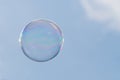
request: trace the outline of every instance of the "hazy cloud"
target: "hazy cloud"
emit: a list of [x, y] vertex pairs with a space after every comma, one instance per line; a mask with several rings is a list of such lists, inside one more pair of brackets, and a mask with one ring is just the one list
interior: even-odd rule
[[118, 30], [120, 31], [120, 7], [119, 3], [120, 5], [120, 0], [81, 0], [81, 3], [84, 9], [87, 16], [90, 20], [94, 20], [98, 22], [105, 23], [107, 23], [108, 26], [113, 29]]

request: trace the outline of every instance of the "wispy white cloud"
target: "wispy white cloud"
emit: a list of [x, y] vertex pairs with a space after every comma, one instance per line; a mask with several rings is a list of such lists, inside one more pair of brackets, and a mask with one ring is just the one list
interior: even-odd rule
[[98, 22], [102, 22], [103, 23], [107, 22], [108, 26], [113, 29], [118, 30], [120, 31], [120, 0], [80, 0], [83, 7], [86, 13], [86, 15], [87, 15], [89, 19], [94, 20]]

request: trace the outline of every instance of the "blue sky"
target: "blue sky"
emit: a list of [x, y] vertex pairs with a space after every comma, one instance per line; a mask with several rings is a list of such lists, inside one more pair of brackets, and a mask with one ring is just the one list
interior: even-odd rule
[[[0, 80], [120, 80], [120, 48], [119, 50], [120, 44], [120, 30], [119, 19], [120, 21], [119, 14], [120, 10], [118, 7], [119, 0], [103, 0], [99, 1], [95, 0], [59, 0], [0, 0], [0, 45]], [[21, 31], [24, 27], [27, 24], [31, 21], [38, 19], [49, 19], [56, 22], [59, 25], [63, 32], [65, 41], [64, 46], [62, 50], [57, 57], [50, 61], [42, 63], [35, 62], [27, 58], [23, 53], [21, 49], [18, 41], [19, 37]]]

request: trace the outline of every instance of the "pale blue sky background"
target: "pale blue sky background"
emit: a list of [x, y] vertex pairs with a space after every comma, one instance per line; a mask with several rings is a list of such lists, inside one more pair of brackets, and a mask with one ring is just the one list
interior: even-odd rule
[[[107, 26], [105, 25], [109, 23], [108, 22], [104, 23], [104, 18], [100, 19], [100, 22], [95, 19], [98, 19], [94, 15], [94, 11], [88, 15], [87, 14], [85, 8], [81, 3], [80, 0], [0, 0], [0, 80], [120, 80], [120, 32], [118, 31], [113, 30]], [[23, 53], [21, 49], [18, 41], [19, 35], [24, 26], [32, 20], [41, 19], [49, 19], [56, 22], [59, 25], [63, 32], [65, 41], [63, 49], [59, 54], [57, 57], [50, 61], [43, 63], [39, 63], [32, 61], [26, 57]], [[88, 9], [88, 13], [89, 11], [91, 9]]]

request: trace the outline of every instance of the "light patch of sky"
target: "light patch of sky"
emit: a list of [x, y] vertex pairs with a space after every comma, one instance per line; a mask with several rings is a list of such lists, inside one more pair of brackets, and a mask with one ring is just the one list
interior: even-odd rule
[[80, 2], [82, 6], [83, 7], [85, 12], [88, 17], [87, 18], [95, 21], [99, 23], [99, 22], [102, 23], [108, 24], [106, 26], [113, 30], [120, 31], [120, 22], [119, 24], [120, 18], [120, 7], [119, 9], [120, 5], [119, 6], [120, 1], [118, 0], [80, 0]]

